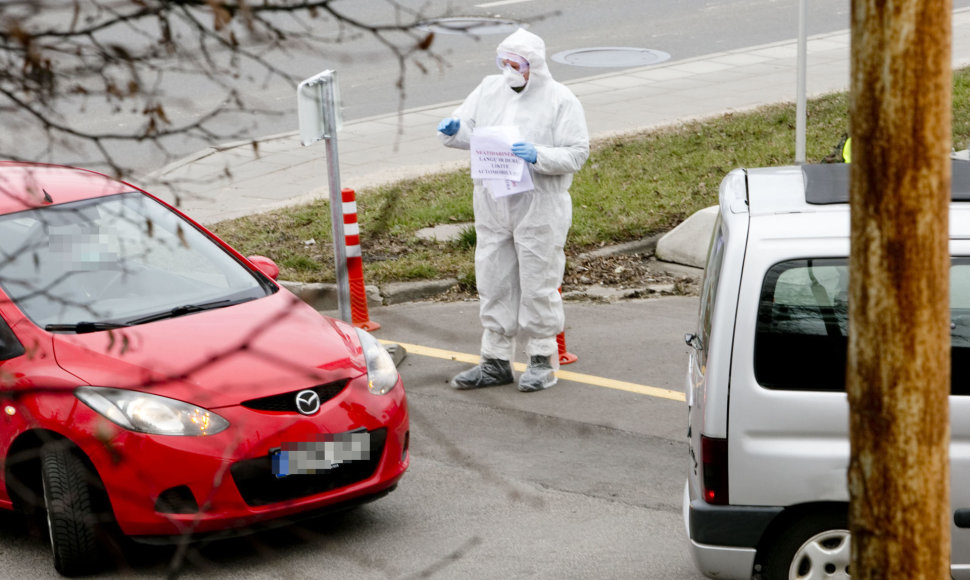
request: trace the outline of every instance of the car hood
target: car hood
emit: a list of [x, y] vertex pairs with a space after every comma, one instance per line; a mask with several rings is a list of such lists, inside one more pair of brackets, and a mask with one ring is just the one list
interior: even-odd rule
[[238, 404], [243, 401], [359, 376], [367, 370], [354, 328], [344, 323], [321, 315], [286, 290], [282, 289], [271, 296], [224, 308], [187, 315], [119, 330], [77, 334], [56, 334], [53, 339], [55, 356], [59, 365], [88, 385], [142, 390], [212, 409]]

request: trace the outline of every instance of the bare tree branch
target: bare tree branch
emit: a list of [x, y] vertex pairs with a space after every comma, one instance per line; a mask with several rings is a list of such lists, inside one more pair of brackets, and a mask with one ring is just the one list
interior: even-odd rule
[[[123, 155], [125, 142], [148, 148], [163, 162], [171, 161], [171, 143], [187, 139], [205, 146], [216, 140], [239, 139], [245, 132], [242, 125], [260, 111], [244, 98], [246, 86], [280, 81], [295, 87], [302, 75], [286, 67], [293, 54], [321, 55], [352, 38], [371, 37], [397, 61], [399, 74], [394, 82], [403, 104], [406, 75], [411, 64], [424, 74], [432, 62], [441, 66], [444, 60], [431, 50], [435, 36], [420, 27], [427, 19], [420, 11], [386, 0], [395, 15], [391, 22], [369, 23], [336, 8], [334, 0], [303, 1], [187, 0], [41, 0], [7, 2], [0, 6], [0, 120], [7, 138], [0, 137], [0, 157], [104, 166], [121, 177], [133, 173], [132, 162]], [[173, 122], [172, 108], [199, 108], [192, 89], [200, 84], [216, 87], [223, 97], [190, 122]], [[113, 118], [110, 125], [102, 126], [93, 121], [98, 115]]]

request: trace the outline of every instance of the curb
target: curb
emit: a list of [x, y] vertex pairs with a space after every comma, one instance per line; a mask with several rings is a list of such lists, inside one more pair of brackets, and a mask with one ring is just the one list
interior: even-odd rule
[[604, 247], [579, 255], [578, 258], [582, 259], [588, 257], [601, 257], [613, 255], [650, 254], [654, 254], [659, 242], [666, 234], [661, 233], [636, 241]]
[[715, 205], [699, 210], [690, 216], [661, 238], [656, 245], [655, 253], [657, 260], [703, 268], [707, 257], [709, 242], [719, 211], [719, 207]]
[[[439, 280], [427, 280], [411, 282], [394, 282], [381, 287], [374, 285], [365, 285], [368, 308], [424, 300], [438, 296], [447, 292], [458, 285], [458, 279], [448, 279]], [[333, 283], [306, 283], [280, 280], [277, 282], [318, 311], [330, 311], [339, 309], [337, 286]]]

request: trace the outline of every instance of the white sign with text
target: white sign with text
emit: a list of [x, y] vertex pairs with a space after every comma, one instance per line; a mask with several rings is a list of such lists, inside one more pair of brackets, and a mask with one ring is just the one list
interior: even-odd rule
[[532, 190], [534, 186], [525, 161], [511, 152], [511, 144], [520, 140], [518, 128], [514, 126], [476, 127], [470, 140], [471, 158], [471, 178], [483, 179], [486, 187], [494, 197], [502, 197]]

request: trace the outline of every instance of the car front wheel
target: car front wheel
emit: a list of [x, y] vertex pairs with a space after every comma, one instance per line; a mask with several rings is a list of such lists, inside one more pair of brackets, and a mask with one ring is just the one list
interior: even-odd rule
[[64, 576], [74, 576], [88, 574], [96, 570], [101, 564], [103, 555], [99, 540], [100, 528], [94, 506], [88, 471], [82, 461], [76, 457], [66, 445], [53, 444], [47, 446], [42, 453], [42, 485], [55, 569]]
[[845, 515], [831, 513], [822, 513], [803, 518], [790, 527], [771, 548], [765, 560], [762, 575], [762, 580], [813, 580], [848, 579], [851, 557], [850, 536]]

